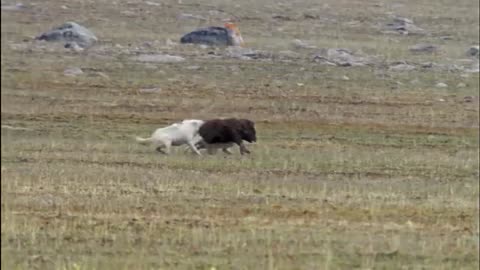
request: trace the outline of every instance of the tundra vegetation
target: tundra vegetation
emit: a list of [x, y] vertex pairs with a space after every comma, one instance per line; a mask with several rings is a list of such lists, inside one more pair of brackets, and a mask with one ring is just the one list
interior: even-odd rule
[[[1, 34], [1, 264], [6, 269], [479, 269], [479, 164], [479, 72], [463, 71], [457, 67], [475, 64], [479, 57], [465, 55], [469, 48], [479, 44], [478, 1], [382, 0], [214, 1], [125, 1], [43, 0], [16, 5], [14, 1], [2, 1]], [[197, 156], [176, 147], [168, 157], [136, 143], [132, 138], [184, 119], [213, 119], [221, 116], [254, 119], [259, 142], [247, 146], [251, 155], [223, 154]], [[236, 17], [246, 48], [209, 48], [179, 43], [180, 36], [197, 28], [224, 24], [223, 19]], [[91, 48], [33, 40], [43, 32], [72, 20], [91, 30], [99, 40]], [[353, 67], [330, 58], [345, 51], [323, 50], [325, 56], [314, 57], [321, 49], [344, 48], [358, 54]], [[409, 18], [413, 23], [403, 21], [405, 30], [391, 24], [393, 15]], [[363, 56], [374, 56], [373, 64], [362, 65]]]

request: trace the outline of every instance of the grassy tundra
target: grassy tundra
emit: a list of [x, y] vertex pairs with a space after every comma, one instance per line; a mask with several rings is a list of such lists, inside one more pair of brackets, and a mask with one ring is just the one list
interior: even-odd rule
[[[50, 1], [28, 1], [27, 8], [20, 11], [2, 10], [1, 32], [1, 140], [1, 266], [7, 269], [479, 269], [478, 177], [479, 93], [478, 73], [435, 71], [392, 72], [383, 67], [333, 67], [311, 62], [315, 50], [292, 48], [291, 41], [298, 38], [320, 48], [347, 48], [381, 56], [384, 62], [403, 61], [447, 63], [464, 58], [468, 46], [479, 43], [478, 2], [469, 0], [447, 1], [406, 0], [392, 1], [331, 0], [265, 1], [139, 1]], [[148, 136], [154, 129], [185, 118], [236, 117], [255, 119], [259, 143], [248, 146], [252, 154], [241, 158], [239, 154], [197, 157], [178, 149], [168, 158], [134, 141], [135, 136]], [[200, 26], [221, 25], [229, 13], [235, 13], [247, 47], [278, 54], [290, 49], [298, 56], [295, 61], [235, 59], [207, 54], [212, 49], [166, 44], [167, 39], [177, 42], [181, 35]], [[31, 43], [31, 38], [71, 19], [93, 30], [101, 42], [87, 52], [77, 53], [43, 43]], [[378, 28], [389, 20], [390, 14], [411, 18], [432, 35], [383, 35]], [[175, 63], [142, 63], [131, 59], [139, 51], [185, 56], [186, 61]], [[412, 54], [407, 47], [419, 43], [434, 43], [442, 48], [436, 54]], [[201, 15], [208, 20], [176, 19], [182, 13]], [[65, 76], [65, 68], [80, 67], [84, 74]], [[434, 87], [439, 81], [449, 85], [445, 88]], [[220, 49], [213, 53], [223, 55], [226, 50]], [[154, 87], [159, 91], [141, 91]]]

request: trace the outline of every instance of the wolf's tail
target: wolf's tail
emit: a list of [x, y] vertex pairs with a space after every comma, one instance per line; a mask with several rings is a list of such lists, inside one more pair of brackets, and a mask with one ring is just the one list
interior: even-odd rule
[[142, 138], [137, 136], [135, 139], [137, 140], [135, 141], [142, 143], [151, 142], [152, 138], [151, 137], [149, 138]]

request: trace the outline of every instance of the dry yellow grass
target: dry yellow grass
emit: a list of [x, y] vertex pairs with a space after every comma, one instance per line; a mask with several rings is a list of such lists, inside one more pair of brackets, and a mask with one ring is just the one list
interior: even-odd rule
[[[234, 13], [240, 18], [239, 25], [247, 46], [276, 53], [292, 49], [290, 41], [299, 38], [319, 47], [345, 47], [382, 55], [389, 61], [398, 60], [443, 62], [464, 57], [465, 49], [478, 42], [478, 5], [472, 1], [380, 1], [307, 1], [278, 3], [274, 1], [201, 1], [197, 3], [166, 1], [157, 6], [138, 1], [51, 1], [36, 2], [32, 8], [20, 12], [2, 11], [1, 109], [2, 125], [1, 234], [2, 266], [8, 269], [479, 269], [478, 177], [479, 91], [478, 72], [466, 77], [460, 72], [431, 71], [378, 74], [379, 69], [369, 67], [349, 68], [321, 66], [307, 59], [314, 52], [299, 50], [300, 60], [289, 62], [208, 58], [207, 51], [188, 46], [163, 47], [167, 38], [176, 41], [182, 33], [206, 24], [220, 24], [223, 13], [208, 13], [216, 7]], [[218, 155], [197, 157], [178, 149], [170, 157], [162, 156], [149, 147], [136, 144], [132, 137], [146, 135], [159, 126], [184, 118], [208, 118], [223, 116], [247, 117], [257, 121], [259, 144], [249, 146], [253, 154], [247, 157]], [[21, 41], [71, 19], [90, 27], [103, 42], [88, 52], [77, 54], [65, 51], [49, 51]], [[387, 21], [389, 12], [414, 19], [417, 24], [434, 34], [427, 36], [382, 35], [375, 27]], [[183, 63], [147, 65], [130, 60], [134, 49], [182, 55], [188, 59]], [[442, 50], [438, 55], [411, 55], [407, 47], [420, 42], [440, 43]], [[211, 18], [206, 22], [175, 20], [179, 13], [193, 13]], [[83, 68], [85, 74], [74, 77], [63, 76], [63, 71], [71, 66]], [[159, 93], [141, 93], [141, 88], [161, 87]], [[441, 80], [451, 87], [441, 89], [433, 87]], [[142, 43], [157, 41], [151, 48], [144, 48]], [[441, 35], [452, 35], [452, 40], [440, 41]], [[464, 96], [474, 96], [473, 102], [465, 102]], [[462, 81], [464, 88], [454, 87]]]

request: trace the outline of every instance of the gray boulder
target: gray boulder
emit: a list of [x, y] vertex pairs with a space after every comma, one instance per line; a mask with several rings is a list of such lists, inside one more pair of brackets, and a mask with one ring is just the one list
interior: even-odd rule
[[191, 32], [181, 37], [180, 42], [186, 44], [184, 43], [202, 44], [212, 46], [232, 46], [233, 42], [230, 31], [229, 29], [222, 27], [207, 27], [205, 28], [201, 28], [197, 30]]
[[467, 52], [467, 56], [474, 57], [480, 58], [479, 57], [479, 45], [475, 45], [477, 46], [471, 46]]
[[62, 25], [44, 33], [34, 39], [39, 40], [43, 40], [51, 42], [65, 42], [66, 48], [72, 47], [76, 46], [71, 44], [74, 43], [83, 48], [87, 48], [93, 46], [98, 40], [96, 36], [88, 29], [74, 22], [67, 22]]

